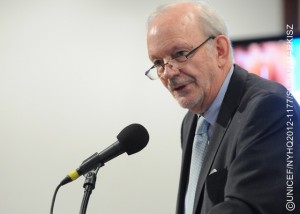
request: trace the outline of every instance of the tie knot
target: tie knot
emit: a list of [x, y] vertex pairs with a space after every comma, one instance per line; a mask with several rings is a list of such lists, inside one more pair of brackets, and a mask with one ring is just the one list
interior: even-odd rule
[[198, 120], [195, 134], [199, 134], [197, 135], [207, 133], [209, 124], [204, 118], [204, 117], [201, 116]]

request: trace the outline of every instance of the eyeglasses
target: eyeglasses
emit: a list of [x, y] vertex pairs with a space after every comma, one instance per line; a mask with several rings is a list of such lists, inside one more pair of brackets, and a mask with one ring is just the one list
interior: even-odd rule
[[152, 80], [154, 80], [160, 78], [163, 74], [165, 70], [165, 66], [170, 66], [170, 68], [175, 69], [180, 69], [185, 65], [189, 58], [191, 58], [196, 51], [208, 41], [215, 38], [214, 36], [210, 36], [203, 42], [198, 46], [191, 50], [190, 52], [186, 53], [184, 52], [186, 51], [180, 51], [172, 58], [165, 63], [162, 61], [156, 61], [152, 67], [145, 72], [145, 75]]

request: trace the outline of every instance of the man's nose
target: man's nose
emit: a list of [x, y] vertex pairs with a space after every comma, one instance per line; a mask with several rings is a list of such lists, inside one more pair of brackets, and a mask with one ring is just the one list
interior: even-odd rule
[[181, 72], [179, 72], [179, 69], [175, 68], [177, 67], [172, 64], [172, 63], [168, 62], [170, 63], [165, 64], [164, 69], [164, 71], [162, 75], [163, 78], [172, 78], [172, 77], [177, 75]]

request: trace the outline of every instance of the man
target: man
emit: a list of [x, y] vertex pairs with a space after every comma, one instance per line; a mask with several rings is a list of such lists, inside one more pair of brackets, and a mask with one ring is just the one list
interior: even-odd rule
[[[232, 50], [225, 24], [211, 8], [202, 3], [191, 3], [186, 2], [167, 5], [160, 8], [149, 17], [147, 39], [149, 59], [155, 64], [145, 73], [151, 79], [159, 78], [163, 84], [170, 92], [182, 107], [189, 110], [183, 121], [181, 130], [182, 156], [182, 163], [176, 214], [202, 213], [215, 214], [263, 214], [300, 213], [300, 128], [300, 110], [299, 106], [290, 93], [280, 84], [263, 79], [246, 71], [233, 63]], [[201, 134], [197, 132], [202, 129]]]

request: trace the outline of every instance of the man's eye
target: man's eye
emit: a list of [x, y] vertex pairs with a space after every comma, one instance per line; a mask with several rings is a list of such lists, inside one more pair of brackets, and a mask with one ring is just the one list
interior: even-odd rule
[[175, 56], [174, 55], [173, 59], [178, 62], [183, 62], [187, 60], [187, 59], [186, 55], [189, 54], [185, 51], [181, 51], [177, 52]]
[[176, 53], [174, 57], [179, 57], [184, 56], [188, 53], [185, 51], [180, 51]]

